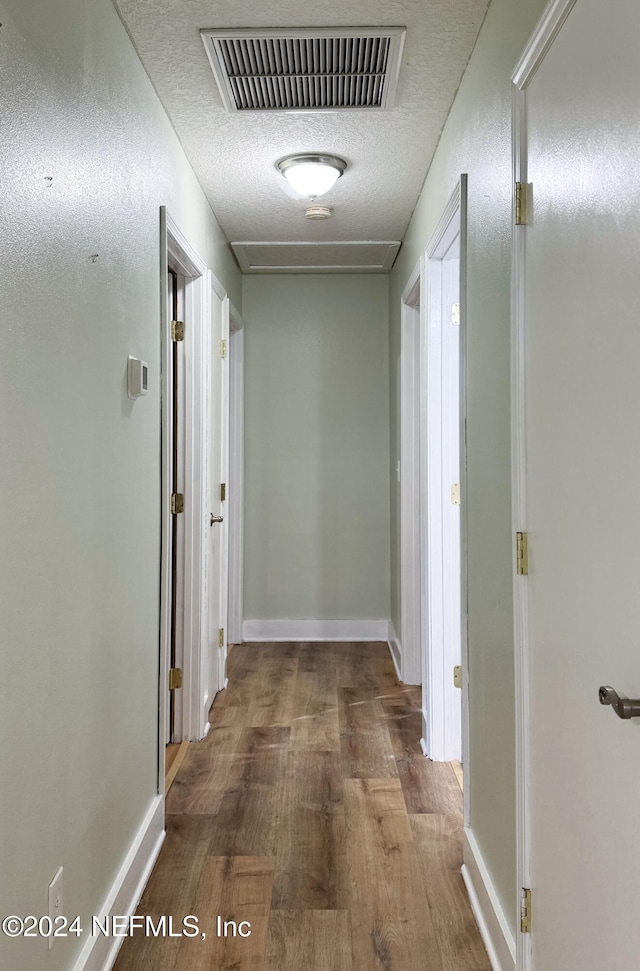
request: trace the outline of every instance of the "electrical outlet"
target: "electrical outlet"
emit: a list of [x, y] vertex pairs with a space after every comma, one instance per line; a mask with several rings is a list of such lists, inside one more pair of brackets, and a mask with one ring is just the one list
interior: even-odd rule
[[56, 873], [48, 888], [49, 916], [51, 923], [51, 932], [48, 939], [48, 946], [51, 950], [55, 939], [53, 934], [57, 926], [55, 923], [56, 918], [63, 916], [63, 867], [61, 866]]

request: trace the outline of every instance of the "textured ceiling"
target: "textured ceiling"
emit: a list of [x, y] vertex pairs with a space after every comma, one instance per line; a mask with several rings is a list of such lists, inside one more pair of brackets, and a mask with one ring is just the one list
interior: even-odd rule
[[[286, 0], [155, 0], [115, 0], [143, 63], [167, 111], [189, 159], [229, 240], [261, 241], [402, 240], [439, 137], [484, 16], [488, 0]], [[384, 111], [347, 111], [295, 114], [253, 112], [229, 114], [225, 111], [199, 32], [204, 27], [314, 27], [318, 26], [406, 26], [407, 30], [394, 108]], [[282, 189], [283, 179], [273, 164], [284, 155], [307, 151], [342, 155], [350, 164], [347, 172], [321, 201], [334, 209], [330, 220], [311, 222], [304, 218], [305, 201], [290, 198]]]

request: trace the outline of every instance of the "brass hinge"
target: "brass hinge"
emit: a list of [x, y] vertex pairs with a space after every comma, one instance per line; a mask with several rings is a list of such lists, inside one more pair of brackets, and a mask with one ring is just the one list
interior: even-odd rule
[[460, 303], [453, 303], [451, 309], [451, 324], [456, 326], [460, 325]]
[[521, 890], [520, 915], [520, 929], [522, 934], [529, 934], [532, 930], [532, 891], [526, 887]]
[[224, 629], [220, 627], [219, 632], [219, 637], [218, 639], [219, 647], [221, 650], [224, 646]]
[[462, 665], [456, 665], [453, 669], [453, 679], [454, 687], [458, 688], [462, 688]]
[[220, 500], [225, 502], [226, 498], [226, 483], [221, 483], [220, 490]]
[[178, 514], [184, 512], [184, 495], [179, 493], [171, 494], [171, 514]]
[[525, 532], [517, 532], [516, 537], [517, 561], [516, 569], [517, 575], [528, 575], [528, 534]]
[[515, 182], [515, 225], [527, 225], [527, 183], [519, 182]]
[[461, 505], [461, 500], [460, 483], [456, 483], [451, 486], [451, 503], [455, 505]]
[[168, 684], [169, 690], [175, 690], [182, 687], [183, 675], [181, 668], [170, 668], [169, 673]]
[[171, 339], [175, 342], [179, 342], [184, 340], [184, 322], [176, 320], [171, 321]]
[[227, 341], [223, 339], [220, 343], [220, 355], [222, 359], [226, 358], [227, 354]]

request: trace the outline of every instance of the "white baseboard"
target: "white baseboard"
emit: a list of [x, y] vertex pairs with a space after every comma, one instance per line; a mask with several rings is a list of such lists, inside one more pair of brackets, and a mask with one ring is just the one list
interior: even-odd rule
[[245, 620], [243, 624], [243, 642], [270, 641], [388, 641], [388, 619], [372, 620], [283, 620]]
[[462, 868], [462, 874], [469, 895], [471, 906], [490, 960], [493, 971], [516, 971], [516, 943], [490, 877], [473, 833], [465, 827], [463, 843], [463, 852], [464, 864]]
[[393, 622], [390, 620], [388, 624], [388, 643], [391, 656], [393, 661], [397, 676], [399, 681], [402, 681], [401, 672], [401, 661], [402, 651], [401, 646], [396, 634]]
[[[164, 825], [164, 795], [158, 795], [153, 801], [138, 831], [103, 905], [95, 916], [102, 920], [107, 916], [129, 916], [134, 914], [161, 848], [165, 836]], [[111, 971], [122, 943], [123, 937], [106, 937], [101, 934], [88, 938], [72, 971]]]

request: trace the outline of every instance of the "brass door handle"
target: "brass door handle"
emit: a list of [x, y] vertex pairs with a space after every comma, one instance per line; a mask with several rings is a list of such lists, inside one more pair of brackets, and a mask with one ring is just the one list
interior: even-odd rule
[[610, 686], [601, 686], [599, 689], [599, 700], [601, 705], [610, 705], [620, 719], [629, 719], [635, 717], [640, 717], [640, 699], [631, 699], [620, 697], [616, 691]]
[[219, 523], [223, 522], [223, 517], [221, 516], [215, 516], [212, 514], [210, 514], [210, 526], [214, 525], [214, 523]]

